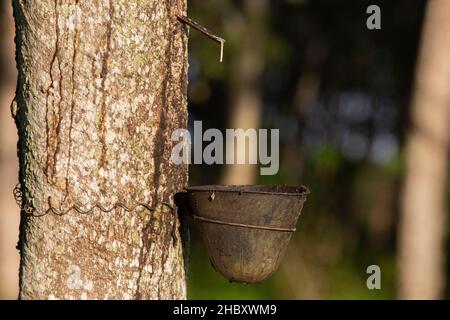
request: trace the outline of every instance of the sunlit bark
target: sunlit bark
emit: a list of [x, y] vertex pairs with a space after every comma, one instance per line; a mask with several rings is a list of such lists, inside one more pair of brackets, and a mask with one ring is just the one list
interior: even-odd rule
[[[176, 1], [84, 1], [52, 0], [32, 1], [14, 0], [14, 7], [17, 35], [17, 60], [19, 75], [14, 112], [19, 134], [20, 179], [26, 205], [33, 208], [32, 214], [23, 213], [21, 225], [21, 257], [20, 298], [129, 299], [186, 298], [186, 287], [178, 218], [173, 207], [173, 195], [187, 184], [187, 167], [175, 165], [169, 161], [172, 147], [171, 134], [175, 128], [186, 128], [187, 50], [186, 28], [176, 20]], [[97, 205], [107, 209], [116, 208], [110, 212], [97, 209], [85, 214], [72, 210], [63, 215], [57, 215], [79, 205], [85, 209]], [[118, 202], [132, 209], [128, 211], [118, 207]], [[147, 204], [151, 211], [141, 206], [134, 209], [138, 203]]]

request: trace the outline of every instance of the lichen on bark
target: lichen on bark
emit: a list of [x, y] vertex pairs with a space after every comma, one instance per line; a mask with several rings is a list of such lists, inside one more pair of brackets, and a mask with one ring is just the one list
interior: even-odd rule
[[[169, 160], [172, 147], [171, 135], [174, 129], [187, 127], [187, 40], [185, 27], [176, 20], [177, 3], [170, 0], [101, 1], [57, 0], [29, 1], [13, 0], [16, 29], [17, 63], [19, 74], [16, 96], [17, 106], [16, 119], [19, 135], [20, 180], [25, 200], [39, 217], [24, 214], [21, 225], [21, 298], [107, 298], [111, 299], [186, 298], [186, 289], [179, 224], [172, 197], [187, 184], [187, 167], [173, 164]], [[90, 208], [97, 203], [109, 209], [119, 202], [133, 208], [136, 203], [147, 203], [153, 210], [140, 207], [130, 212], [117, 208], [109, 213], [96, 209], [92, 213], [83, 215], [73, 210], [65, 215], [46, 214], [50, 207], [65, 212], [78, 203]], [[180, 1], [184, 11], [186, 2]]]

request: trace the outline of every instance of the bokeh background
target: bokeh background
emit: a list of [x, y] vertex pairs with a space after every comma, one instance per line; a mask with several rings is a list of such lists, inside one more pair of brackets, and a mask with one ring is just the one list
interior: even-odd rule
[[[226, 39], [224, 62], [219, 64], [219, 46], [194, 30], [189, 31], [189, 99], [190, 127], [195, 120], [203, 120], [203, 128], [280, 128], [280, 170], [276, 176], [259, 176], [257, 166], [222, 166], [190, 165], [190, 184], [307, 184], [311, 192], [281, 267], [269, 280], [257, 285], [231, 284], [212, 269], [198, 231], [193, 227], [191, 231], [191, 250], [188, 295], [190, 299], [351, 299], [389, 299], [398, 297], [398, 231], [401, 193], [405, 168], [405, 142], [410, 128], [409, 120], [415, 68], [426, 4], [425, 0], [372, 1], [324, 0], [249, 0], [245, 1], [219, 0], [189, 0], [189, 16]], [[15, 248], [18, 235], [19, 211], [12, 197], [12, 190], [17, 182], [16, 130], [8, 108], [14, 95], [16, 76], [14, 53], [14, 26], [10, 1], [1, 0], [0, 15], [0, 298], [16, 298], [18, 290], [18, 253]], [[382, 30], [366, 29], [366, 7], [371, 4], [379, 4], [382, 15]], [[379, 265], [382, 272], [382, 290], [368, 290], [366, 286], [366, 268], [373, 264]], [[446, 267], [440, 279], [445, 289], [439, 293], [442, 299], [450, 296]], [[439, 253], [445, 261], [448, 248]]]

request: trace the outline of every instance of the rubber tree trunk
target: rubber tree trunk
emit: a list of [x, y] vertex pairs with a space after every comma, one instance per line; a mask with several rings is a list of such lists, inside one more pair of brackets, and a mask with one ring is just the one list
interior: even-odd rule
[[[19, 77], [13, 110], [19, 133], [20, 180], [26, 210], [32, 207], [32, 213], [22, 213], [21, 236], [20, 298], [105, 299], [174, 299], [186, 297], [186, 284], [178, 217], [173, 203], [174, 194], [187, 184], [187, 166], [175, 166], [169, 161], [173, 143], [171, 137], [173, 129], [187, 127], [186, 93], [187, 89], [187, 39], [185, 27], [176, 20], [177, 1], [148, 0], [144, 1], [13, 0], [16, 29], [17, 62]], [[74, 206], [83, 211], [93, 210], [82, 215]], [[178, 1], [185, 10], [186, 1]]]
[[448, 147], [450, 132], [450, 0], [434, 0], [428, 2], [420, 53], [417, 67], [412, 108], [412, 129], [409, 134], [406, 152], [406, 173], [402, 198], [402, 213], [399, 231], [399, 260], [398, 264], [399, 298], [408, 299], [434, 299], [442, 297], [445, 282], [444, 269], [444, 242], [446, 210], [445, 195], [447, 176]]

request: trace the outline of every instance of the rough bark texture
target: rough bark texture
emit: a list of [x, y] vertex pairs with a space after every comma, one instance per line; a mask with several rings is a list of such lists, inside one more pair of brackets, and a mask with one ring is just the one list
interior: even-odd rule
[[[19, 133], [20, 180], [26, 203], [34, 208], [33, 215], [23, 214], [21, 226], [21, 269], [20, 298], [129, 299], [186, 298], [186, 286], [179, 223], [176, 211], [171, 209], [174, 194], [187, 184], [187, 166], [175, 166], [169, 161], [172, 147], [171, 135], [174, 129], [187, 127], [186, 91], [187, 85], [187, 40], [185, 27], [176, 20], [177, 1], [168, 0], [100, 1], [58, 0], [27, 1], [13, 0], [16, 28], [17, 62], [19, 74], [16, 96], [17, 107], [13, 106]], [[108, 213], [96, 208], [91, 213], [81, 214], [74, 209], [61, 216], [54, 212], [64, 212], [78, 204], [84, 209], [97, 205], [115, 209]], [[140, 206], [130, 212], [116, 206], [118, 202], [132, 208], [138, 203], [146, 203], [152, 210]], [[185, 9], [186, 4], [184, 0], [178, 2]]]
[[446, 206], [445, 201], [445, 191], [447, 176], [448, 147], [450, 134], [450, 91], [449, 87], [450, 71], [450, 0], [434, 0], [428, 2], [426, 17], [416, 75], [415, 91], [412, 108], [412, 129], [409, 136], [406, 154], [406, 174], [402, 200], [402, 213], [399, 231], [399, 261], [398, 265], [399, 287], [399, 297], [407, 299], [436, 299], [442, 296], [445, 282], [444, 269], [444, 243]]

